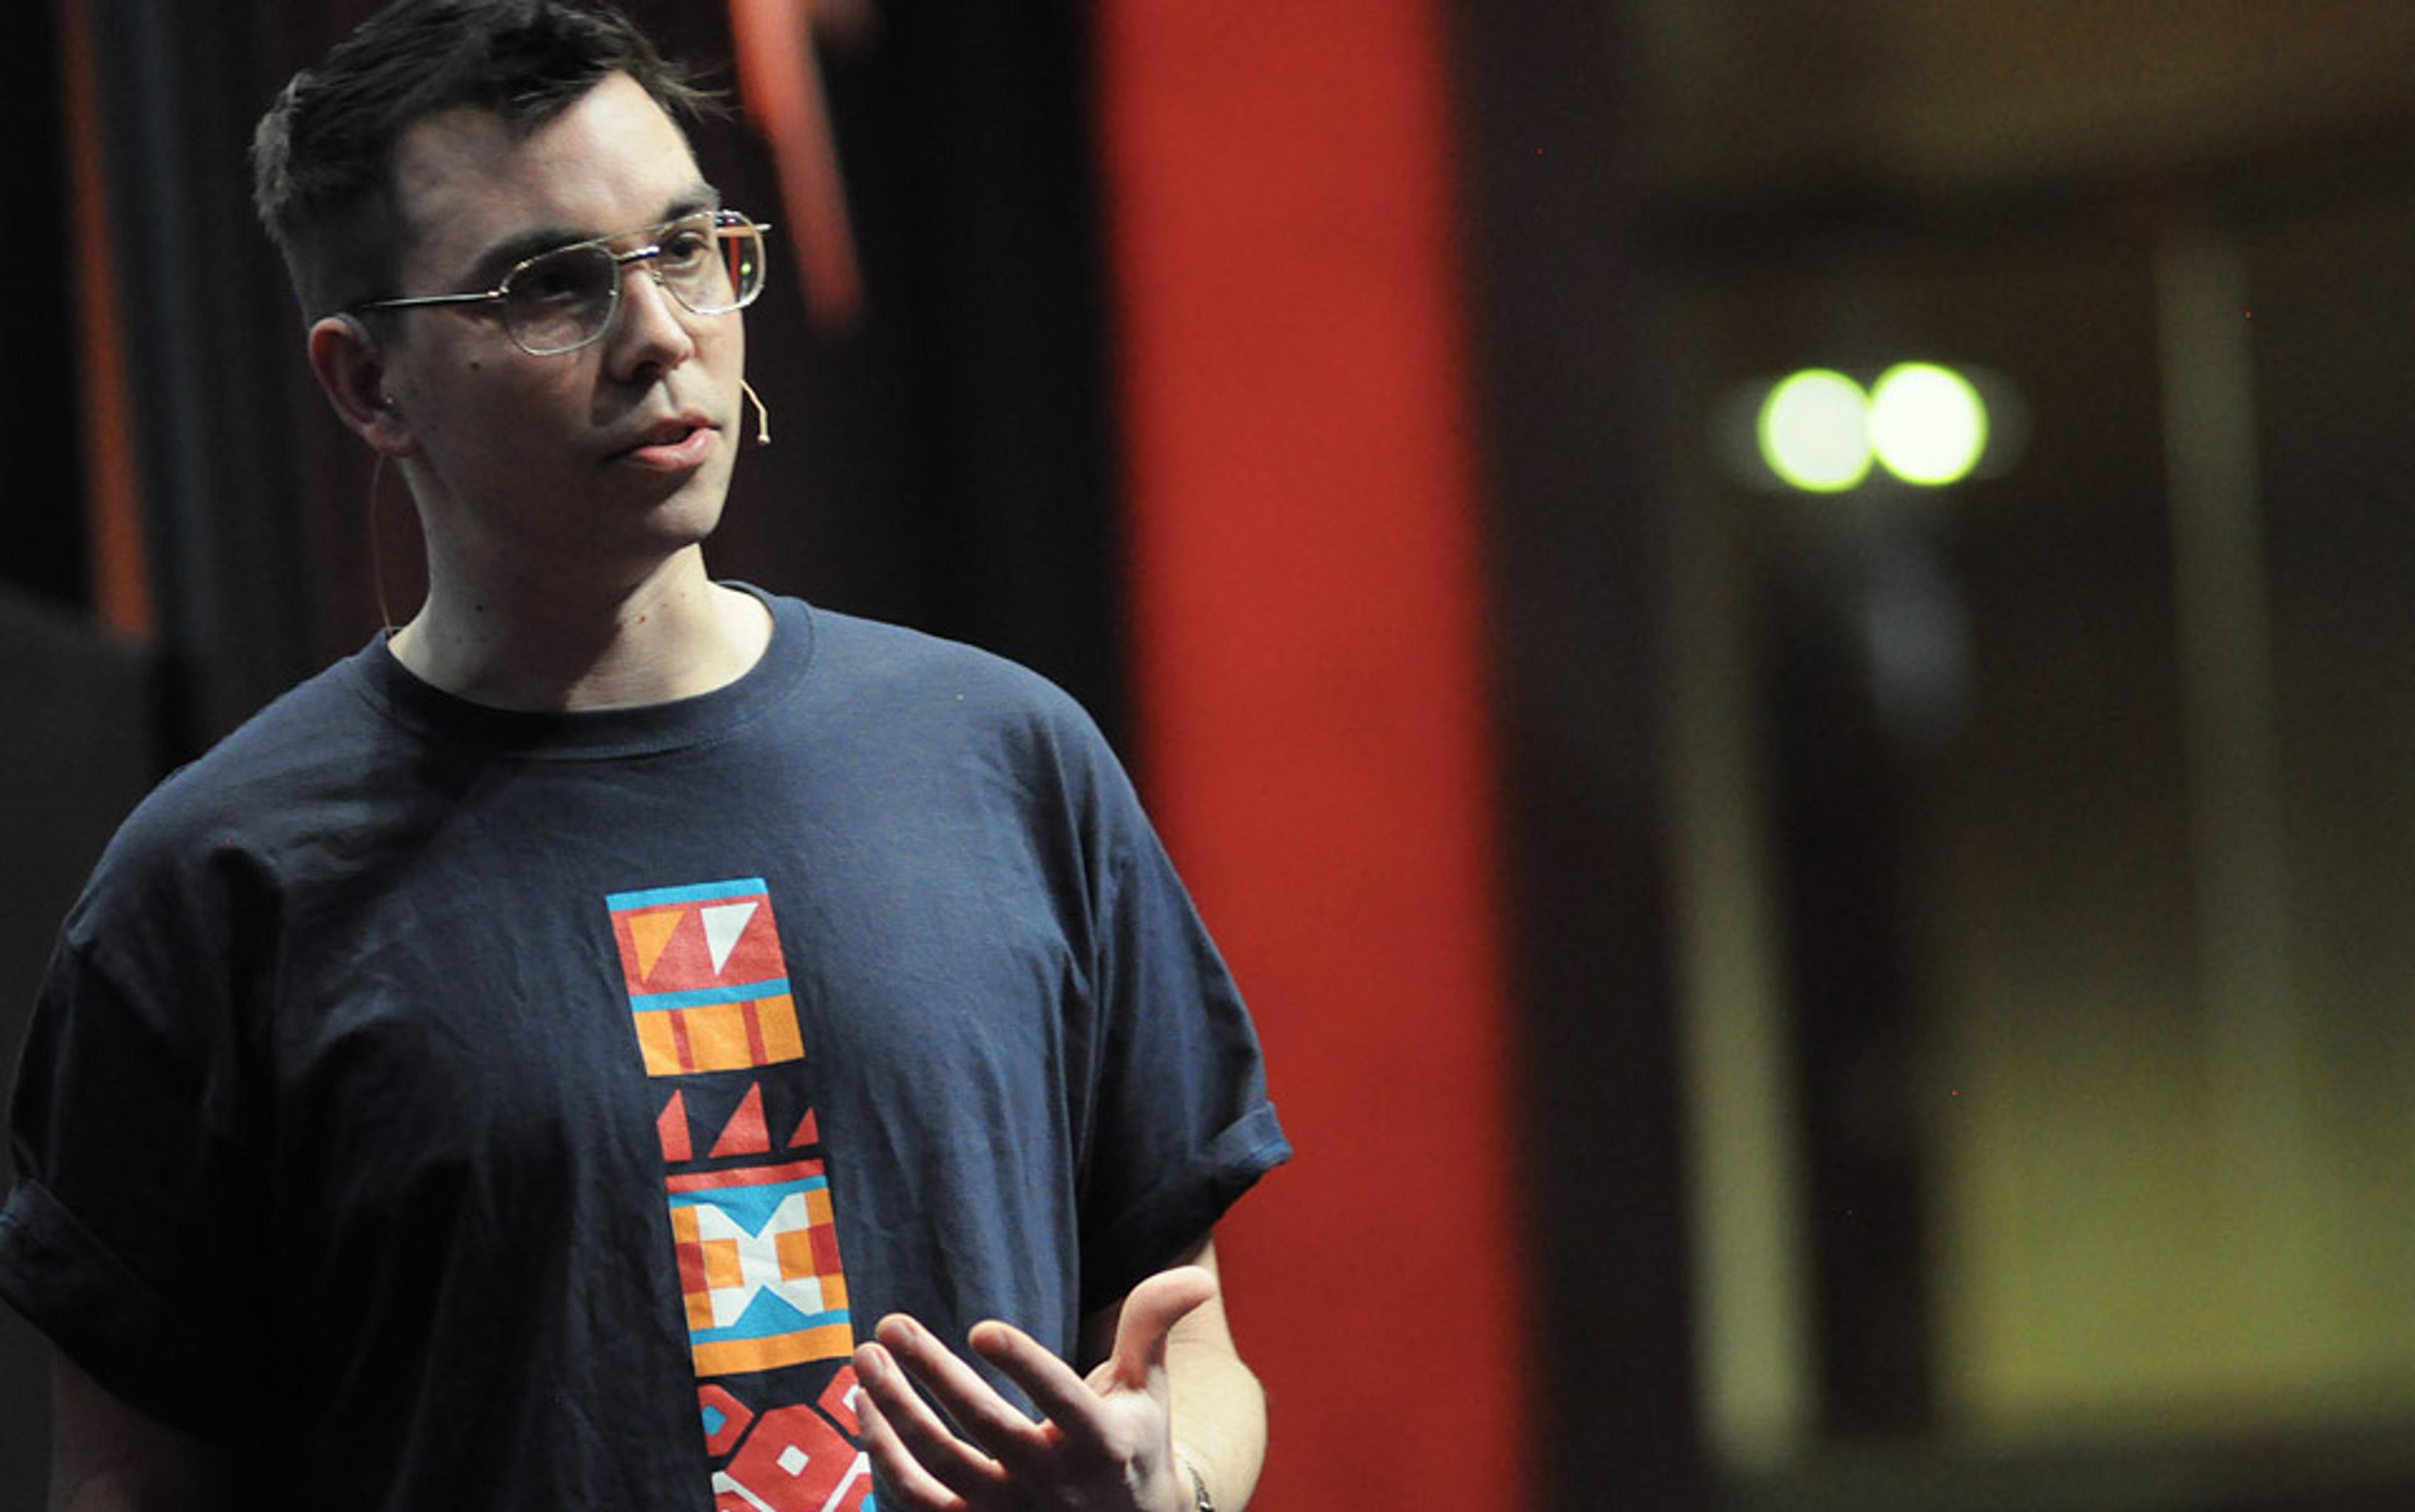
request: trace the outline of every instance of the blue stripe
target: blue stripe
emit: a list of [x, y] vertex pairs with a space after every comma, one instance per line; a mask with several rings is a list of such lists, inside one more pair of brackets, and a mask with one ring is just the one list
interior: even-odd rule
[[630, 1001], [633, 1010], [639, 1013], [665, 1011], [703, 1006], [760, 1000], [789, 995], [789, 982], [784, 978], [758, 982], [652, 995], [631, 995]]
[[768, 889], [761, 878], [744, 878], [733, 880], [610, 894], [607, 898], [608, 909], [614, 912], [752, 896], [767, 896]]
[[845, 1309], [808, 1314], [767, 1288], [758, 1292], [740, 1317], [727, 1326], [690, 1330], [691, 1340], [698, 1344], [777, 1337], [826, 1325], [848, 1325], [851, 1319]]
[[[738, 1322], [726, 1328], [691, 1329], [692, 1343], [702, 1344], [779, 1337], [826, 1325], [848, 1326], [852, 1320], [845, 1310], [808, 1316], [788, 1307], [786, 1319], [752, 1307]], [[778, 1301], [767, 1291], [758, 1298]]]
[[827, 1188], [827, 1175], [788, 1181], [668, 1194], [669, 1207], [711, 1206], [724, 1213], [747, 1235], [760, 1238], [780, 1205], [794, 1194]]

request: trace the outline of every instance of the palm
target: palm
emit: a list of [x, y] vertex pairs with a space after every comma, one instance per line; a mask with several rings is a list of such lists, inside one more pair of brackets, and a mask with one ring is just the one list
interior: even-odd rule
[[[1172, 1457], [1166, 1359], [1168, 1337], [1178, 1322], [1217, 1295], [1216, 1279], [1205, 1269], [1182, 1267], [1148, 1278], [1126, 1298], [1108, 1357], [1082, 1376], [1020, 1330], [998, 1322], [982, 1323], [969, 1337], [972, 1350], [1027, 1393], [1041, 1415], [1037, 1420], [1020, 1411], [918, 1323], [899, 1315], [881, 1320], [875, 1342], [858, 1350], [857, 1368], [865, 1388], [868, 1447], [897, 1505], [925, 1512], [1156, 1512], [1182, 1507], [1188, 1502]], [[914, 1391], [908, 1378], [927, 1391], [954, 1429]]]

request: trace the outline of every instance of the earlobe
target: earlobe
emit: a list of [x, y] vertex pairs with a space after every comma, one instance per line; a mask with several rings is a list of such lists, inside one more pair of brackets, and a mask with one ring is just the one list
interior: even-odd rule
[[314, 322], [308, 335], [308, 351], [312, 368], [340, 419], [370, 446], [385, 456], [399, 457], [415, 451], [415, 442], [402, 410], [387, 388], [387, 366], [383, 350], [355, 316], [332, 314]]

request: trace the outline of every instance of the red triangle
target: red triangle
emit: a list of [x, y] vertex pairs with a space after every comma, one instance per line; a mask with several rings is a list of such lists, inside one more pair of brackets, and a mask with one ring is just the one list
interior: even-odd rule
[[666, 1163], [680, 1163], [693, 1159], [690, 1130], [683, 1105], [683, 1092], [675, 1091], [658, 1118], [658, 1132]]
[[793, 1149], [808, 1147], [819, 1144], [817, 1115], [813, 1109], [809, 1108], [788, 1143], [788, 1147]]
[[769, 1154], [771, 1149], [763, 1111], [759, 1083], [752, 1085], [709, 1153], [712, 1158], [746, 1154]]

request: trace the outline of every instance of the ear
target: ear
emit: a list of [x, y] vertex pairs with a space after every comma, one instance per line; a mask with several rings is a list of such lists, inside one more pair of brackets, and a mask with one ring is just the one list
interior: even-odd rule
[[308, 352], [314, 372], [340, 419], [375, 450], [394, 458], [411, 455], [417, 448], [409, 422], [386, 387], [388, 376], [384, 351], [356, 316], [338, 314], [321, 318], [308, 332]]

